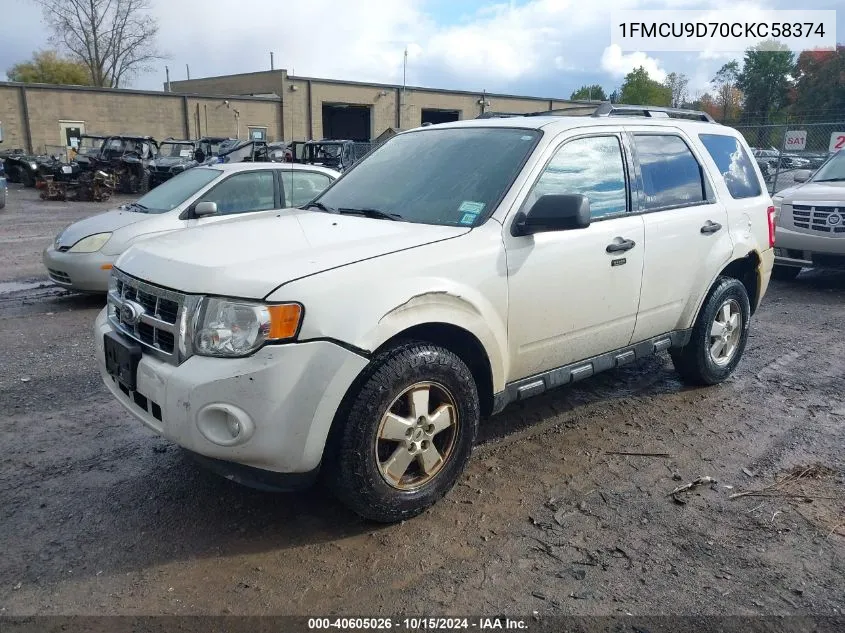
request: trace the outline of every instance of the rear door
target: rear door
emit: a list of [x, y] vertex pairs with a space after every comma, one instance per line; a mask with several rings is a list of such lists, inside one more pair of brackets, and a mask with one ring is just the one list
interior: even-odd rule
[[725, 206], [716, 199], [710, 176], [696, 147], [680, 129], [665, 127], [626, 127], [631, 137], [636, 173], [637, 208], [644, 221], [646, 249], [639, 309], [632, 341], [637, 342], [672, 331], [688, 327], [698, 299], [714, 277], [730, 259], [733, 249]]

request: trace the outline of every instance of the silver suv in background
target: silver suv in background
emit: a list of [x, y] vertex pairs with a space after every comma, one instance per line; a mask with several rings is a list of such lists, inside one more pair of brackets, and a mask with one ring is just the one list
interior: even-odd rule
[[813, 174], [806, 170], [795, 172], [794, 179], [802, 183], [776, 193], [773, 198], [777, 214], [775, 261], [773, 276], [777, 279], [794, 279], [804, 267], [826, 267], [845, 268], [845, 151], [841, 150], [832, 156]]

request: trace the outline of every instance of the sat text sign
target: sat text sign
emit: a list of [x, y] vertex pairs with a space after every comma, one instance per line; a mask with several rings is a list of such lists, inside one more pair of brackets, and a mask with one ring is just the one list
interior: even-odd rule
[[807, 134], [806, 130], [794, 130], [786, 132], [785, 143], [785, 149], [796, 151], [804, 150], [806, 146], [806, 142]]
[[845, 149], [845, 131], [841, 132], [835, 132], [831, 134], [829, 149], [830, 152], [834, 152], [838, 150]]

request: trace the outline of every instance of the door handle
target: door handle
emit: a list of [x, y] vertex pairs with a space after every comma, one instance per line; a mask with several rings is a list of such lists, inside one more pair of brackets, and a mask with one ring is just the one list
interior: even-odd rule
[[709, 220], [701, 227], [700, 232], [703, 234], [707, 235], [715, 233], [722, 229], [722, 225], [720, 224]]
[[615, 253], [624, 252], [629, 250], [635, 247], [636, 243], [632, 240], [617, 237], [615, 241], [608, 245], [607, 244], [606, 251], [608, 253]]

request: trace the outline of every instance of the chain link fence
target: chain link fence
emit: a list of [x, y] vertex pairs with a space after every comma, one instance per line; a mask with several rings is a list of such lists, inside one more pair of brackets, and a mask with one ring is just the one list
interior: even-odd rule
[[845, 148], [845, 120], [838, 122], [816, 123], [797, 123], [750, 125], [732, 125], [744, 136], [754, 153], [754, 157], [760, 168], [771, 194], [791, 186], [806, 179], [806, 171], [813, 172], [834, 152]]

